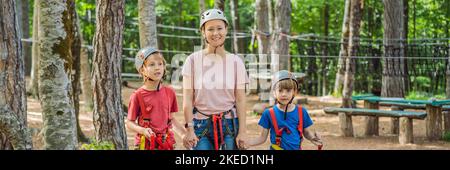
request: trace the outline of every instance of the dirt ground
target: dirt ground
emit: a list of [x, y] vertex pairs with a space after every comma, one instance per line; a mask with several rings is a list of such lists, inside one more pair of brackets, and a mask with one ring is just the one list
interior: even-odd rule
[[[353, 117], [353, 124], [356, 137], [341, 137], [339, 129], [339, 121], [337, 116], [325, 114], [322, 109], [328, 106], [339, 106], [341, 99], [328, 96], [321, 97], [303, 96], [308, 98], [308, 103], [302, 106], [307, 108], [314, 124], [311, 128], [321, 135], [324, 142], [323, 150], [450, 150], [450, 142], [440, 141], [431, 142], [426, 139], [425, 134], [425, 120], [414, 120], [413, 130], [414, 134], [414, 144], [402, 145], [398, 144], [398, 135], [389, 134], [389, 126], [390, 118], [380, 118], [379, 132], [380, 136], [362, 137], [362, 127], [363, 117]], [[27, 98], [28, 118], [28, 126], [32, 129], [33, 135], [33, 148], [39, 150], [43, 149], [43, 143], [40, 131], [42, 127], [42, 116], [39, 101], [35, 99]], [[260, 116], [252, 114], [251, 110], [254, 104], [258, 102], [258, 98], [255, 94], [247, 97], [247, 128], [248, 137], [253, 138], [258, 136], [261, 129], [258, 124]], [[84, 133], [89, 137], [94, 137], [94, 127], [92, 121], [93, 116], [91, 111], [84, 110], [84, 101], [80, 102], [80, 125]], [[135, 90], [124, 87], [122, 91], [123, 103], [127, 105], [129, 100], [129, 96]], [[135, 133], [127, 129], [128, 143], [131, 149], [134, 142], [134, 137]], [[262, 145], [250, 148], [252, 150], [268, 150], [270, 143], [268, 138], [267, 141]], [[317, 148], [307, 140], [303, 144], [303, 149], [308, 150], [316, 150]], [[185, 149], [182, 145], [181, 138], [176, 134], [176, 149]], [[181, 111], [174, 117], [184, 124], [183, 112]], [[177, 96], [179, 108], [182, 109], [182, 95]], [[135, 83], [131, 82], [130, 84], [135, 87], [140, 87], [139, 82]], [[361, 108], [363, 103], [358, 103]]]

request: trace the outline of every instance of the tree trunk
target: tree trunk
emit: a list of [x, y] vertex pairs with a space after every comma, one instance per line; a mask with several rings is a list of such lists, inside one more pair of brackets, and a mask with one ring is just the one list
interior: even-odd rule
[[342, 29], [341, 44], [341, 49], [339, 55], [337, 68], [338, 68], [336, 75], [336, 78], [333, 92], [334, 96], [338, 96], [342, 91], [345, 73], [346, 67], [346, 62], [345, 58], [348, 54], [348, 45], [350, 30], [349, 26], [350, 18], [350, 12], [351, 0], [345, 0], [345, 7], [343, 23]]
[[224, 12], [225, 7], [225, 0], [214, 0], [214, 8], [222, 10], [224, 13], [225, 11]]
[[27, 116], [26, 111], [27, 107], [25, 89], [24, 59], [22, 53], [22, 44], [20, 38], [20, 33], [17, 21], [18, 21], [15, 11], [15, 0], [0, 0], [0, 41], [0, 67], [0, 150], [10, 149], [21, 150], [32, 150], [32, 143], [31, 136], [28, 131], [27, 124]]
[[239, 8], [237, 0], [230, 0], [230, 8], [232, 20], [233, 28], [233, 45], [234, 53], [236, 53], [243, 54], [245, 49], [244, 50], [244, 41], [242, 40], [238, 41], [240, 40], [236, 37], [238, 36], [237, 32], [238, 32], [241, 30], [240, 25], [240, 19], [238, 11]]
[[121, 87], [122, 43], [124, 24], [124, 9], [125, 5], [123, 0], [110, 1], [108, 0], [96, 0], [96, 20], [97, 26], [93, 41], [94, 51], [93, 67], [94, 109], [94, 124], [96, 137], [97, 141], [108, 141], [113, 143], [116, 149], [127, 149], [127, 139], [124, 122], [124, 113], [122, 109]]
[[[92, 83], [91, 72], [89, 60], [88, 48], [87, 47], [81, 47], [80, 52], [80, 72], [81, 86], [81, 90], [85, 104], [85, 110], [88, 111], [92, 111], [93, 107], [93, 96], [92, 91], [93, 93]], [[79, 32], [80, 43], [81, 45], [85, 42], [82, 32], [81, 34], [80, 21], [78, 15], [77, 17], [77, 28]]]
[[81, 84], [80, 80], [81, 70], [81, 65], [80, 61], [81, 55], [81, 48], [83, 39], [82, 38], [82, 34], [81, 30], [79, 26], [78, 17], [76, 10], [75, 5], [71, 6], [69, 6], [68, 10], [69, 10], [72, 17], [73, 18], [72, 23], [74, 35], [74, 38], [72, 46], [72, 53], [73, 67], [72, 80], [72, 97], [74, 105], [75, 116], [77, 124], [77, 137], [80, 142], [82, 142], [87, 143], [88, 141], [87, 137], [84, 134], [81, 129], [79, 120], [80, 106], [80, 102], [79, 97], [81, 90]]
[[274, 62], [279, 64], [277, 68], [275, 65], [275, 71], [278, 67], [281, 70], [290, 70], [290, 66], [289, 45], [289, 40], [287, 36], [290, 35], [291, 21], [291, 2], [288, 0], [277, 0], [275, 7], [275, 28], [273, 37], [272, 42], [278, 42], [271, 45], [272, 49], [271, 48], [272, 59], [277, 59], [273, 56], [278, 55], [279, 62], [276, 61]]
[[[16, 9], [17, 13], [16, 13], [20, 22], [18, 22], [19, 26], [19, 28], [21, 31], [20, 38], [27, 39], [30, 37], [30, 33], [29, 14], [28, 16], [29, 10], [29, 3], [25, 1], [26, 2], [22, 2], [22, 0], [18, 0], [20, 1], [16, 1]], [[31, 61], [31, 53], [29, 41], [24, 43], [22, 43], [25, 63], [25, 75], [29, 77], [31, 70], [32, 59]]]
[[404, 71], [405, 66], [403, 62], [404, 52], [401, 47], [402, 47], [403, 28], [403, 11], [403, 1], [384, 0], [384, 17], [385, 21], [384, 30], [384, 35], [385, 53], [383, 69], [382, 86], [382, 97], [404, 97], [405, 90]]
[[[199, 16], [203, 15], [202, 14], [206, 9], [206, 7], [205, 0], [199, 0], [199, 10], [200, 8], [199, 12]], [[204, 47], [205, 42], [204, 41], [203, 36], [199, 36], [201, 37], [200, 42], [200, 46], [202, 50]]]
[[[328, 87], [327, 79], [328, 81], [327, 74], [328, 73], [327, 64], [328, 48], [327, 43], [324, 43], [323, 46], [323, 55], [327, 57], [322, 57], [322, 96], [326, 96], [327, 94], [327, 85]], [[325, 1], [324, 14], [324, 36], [327, 37], [329, 36], [329, 19], [330, 15], [329, 8], [329, 2]], [[327, 40], [326, 38], [325, 40]]]
[[[384, 29], [384, 35], [385, 53], [383, 69], [382, 84], [382, 89], [381, 96], [386, 97], [404, 97], [405, 93], [405, 83], [407, 83], [406, 62], [405, 54], [406, 36], [407, 36], [404, 19], [407, 18], [407, 13], [406, 15], [404, 9], [405, 5], [403, 4], [404, 0], [398, 1], [384, 0], [384, 18], [385, 22]], [[398, 123], [398, 119], [392, 118], [390, 127], [396, 127]], [[397, 132], [397, 129], [393, 129], [392, 133], [393, 132]]]
[[354, 74], [356, 70], [356, 59], [353, 57], [357, 56], [357, 50], [359, 46], [360, 27], [362, 16], [362, 10], [363, 0], [351, 0], [350, 20], [349, 27], [350, 25], [349, 44], [348, 49], [349, 55], [345, 57], [346, 63], [346, 68], [344, 81], [343, 96], [343, 107], [348, 108], [352, 108], [352, 101], [351, 99], [353, 90], [354, 82]]
[[31, 77], [29, 89], [27, 90], [31, 95], [34, 98], [39, 98], [39, 94], [38, 90], [39, 84], [39, 44], [39, 22], [40, 18], [39, 16], [40, 10], [39, 8], [40, 0], [34, 0], [33, 23], [32, 48], [32, 52]]
[[256, 0], [255, 4], [256, 8], [256, 20], [257, 30], [261, 31], [262, 32], [257, 32], [256, 35], [258, 42], [258, 54], [261, 55], [265, 54], [269, 54], [270, 50], [269, 43], [270, 45], [270, 28], [269, 21], [266, 19], [269, 17], [268, 10], [269, 12], [267, 0]]
[[[81, 89], [83, 97], [83, 99], [85, 103], [85, 110], [88, 111], [92, 111], [93, 107], [93, 95], [92, 93], [93, 89], [91, 84], [92, 82], [90, 65], [88, 59], [88, 50], [89, 49], [81, 47], [80, 62], [80, 67], [81, 73], [80, 71], [81, 85]], [[82, 41], [80, 42], [85, 42], [81, 36]]]
[[[307, 72], [308, 80], [306, 80], [308, 94], [313, 96], [317, 96], [317, 92], [318, 88], [317, 87], [317, 83], [313, 80], [317, 80], [318, 73], [317, 72], [318, 69], [315, 57], [309, 57], [309, 58], [305, 60], [308, 60]], [[315, 50], [315, 45], [314, 38], [311, 38], [312, 41], [310, 42], [311, 46], [309, 48], [308, 46], [307, 54], [310, 56], [316, 56], [317, 54]]]
[[269, 14], [268, 18], [269, 22], [270, 33], [274, 33], [273, 32], [275, 29], [275, 12], [274, 5], [272, 0], [266, 0], [268, 5], [268, 16]]
[[156, 2], [155, 0], [138, 0], [139, 14], [139, 30], [140, 44], [141, 48], [148, 47], [148, 46], [156, 48], [158, 48], [157, 42], [157, 35], [156, 18], [156, 14], [155, 10]]
[[[271, 32], [270, 25], [270, 21], [266, 19], [269, 17], [269, 4], [268, 4], [270, 0], [256, 0], [255, 5], [255, 16], [256, 14], [255, 20], [256, 30], [255, 34], [258, 42], [258, 53], [259, 63], [268, 63], [268, 56], [270, 52], [270, 30]], [[259, 89], [259, 93], [262, 98], [266, 98], [267, 94], [264, 89], [270, 89], [270, 80], [255, 79], [252, 81], [260, 81], [255, 85], [257, 88], [257, 92]], [[263, 69], [266, 70], [270, 67], [267, 65], [259, 65], [252, 68], [259, 69], [261, 73]], [[257, 71], [253, 71], [256, 73]]]
[[450, 43], [448, 46], [448, 57], [446, 71], [446, 98], [449, 99], [450, 99]]
[[199, 16], [201, 16], [201, 15], [206, 9], [206, 7], [205, 0], [199, 0], [199, 9], [200, 9], [199, 13], [200, 11]]
[[68, 0], [64, 3], [58, 0], [48, 0], [44, 1], [40, 1], [40, 30], [42, 34], [39, 35], [40, 44], [40, 70], [39, 85], [40, 101], [43, 112], [43, 122], [44, 144], [46, 149], [77, 149], [77, 138], [76, 119], [73, 104], [71, 85], [71, 79], [73, 60], [71, 52], [75, 34], [73, 24], [74, 19], [70, 9], [76, 3], [72, 0]]
[[[182, 0], [178, 0], [178, 16], [181, 16], [177, 18], [178, 20], [178, 24], [176, 25], [183, 25], [183, 2]], [[176, 49], [181, 49], [182, 47], [182, 40], [180, 40], [176, 41], [177, 45], [176, 46], [172, 45]], [[175, 33], [178, 35], [182, 35], [182, 33], [180, 29], [177, 29], [176, 33], [174, 30], [173, 29], [173, 33]]]
[[402, 46], [404, 57], [404, 59], [402, 60], [404, 67], [402, 71], [404, 74], [403, 73], [404, 79], [404, 83], [405, 89], [404, 89], [406, 92], [410, 90], [410, 87], [411, 81], [409, 77], [408, 70], [408, 64], [407, 60], [408, 54], [408, 30], [408, 24], [409, 20], [408, 18], [409, 14], [408, 10], [409, 12], [408, 0], [403, 0], [404, 11], [403, 12], [403, 26], [404, 30], [402, 36], [403, 41], [402, 42]]

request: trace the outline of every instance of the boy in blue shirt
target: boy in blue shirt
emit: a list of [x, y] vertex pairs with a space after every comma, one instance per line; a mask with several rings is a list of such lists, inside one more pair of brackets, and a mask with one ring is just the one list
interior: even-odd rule
[[259, 145], [265, 142], [270, 130], [270, 140], [272, 144], [270, 149], [275, 150], [301, 150], [301, 143], [304, 137], [321, 148], [322, 144], [321, 138], [315, 133], [311, 132], [309, 128], [313, 123], [308, 114], [307, 110], [299, 105], [297, 106], [291, 103], [297, 93], [298, 83], [296, 78], [290, 71], [282, 70], [274, 74], [272, 85], [272, 90], [273, 94], [276, 99], [276, 104], [271, 108], [265, 110], [258, 124], [263, 128], [260, 136], [251, 140], [247, 141], [247, 145], [252, 146]]

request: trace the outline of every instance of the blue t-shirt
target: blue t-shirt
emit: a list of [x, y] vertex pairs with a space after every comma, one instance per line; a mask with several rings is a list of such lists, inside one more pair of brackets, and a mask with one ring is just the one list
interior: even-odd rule
[[[280, 110], [277, 106], [273, 106], [274, 110], [275, 116], [277, 120], [278, 128], [287, 127], [291, 133], [289, 134], [284, 130], [282, 134], [281, 141], [281, 147], [285, 150], [298, 150], [300, 142], [300, 135], [298, 130], [299, 120], [298, 110], [298, 106], [291, 112], [287, 112], [286, 120], [284, 120], [284, 111]], [[263, 113], [261, 118], [259, 122], [259, 125], [266, 129], [270, 129], [270, 140], [272, 144], [275, 144], [275, 137], [276, 135], [272, 121], [269, 109], [266, 109]], [[313, 123], [306, 109], [302, 106], [303, 114], [303, 127], [304, 129], [312, 125]]]

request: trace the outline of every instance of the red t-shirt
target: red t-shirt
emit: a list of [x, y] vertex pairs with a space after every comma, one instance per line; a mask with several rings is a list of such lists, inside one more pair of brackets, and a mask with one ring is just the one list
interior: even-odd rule
[[[172, 118], [170, 113], [178, 112], [177, 99], [174, 91], [171, 87], [162, 86], [159, 91], [152, 91], [141, 88], [137, 89], [130, 97], [130, 100], [128, 110], [128, 120], [132, 121], [136, 121], [142, 115], [141, 108], [139, 104], [139, 100], [136, 93], [140, 93], [142, 97], [145, 107], [149, 114], [150, 118], [150, 123], [152, 130], [156, 133], [165, 133], [169, 122]], [[139, 143], [139, 136], [136, 136], [136, 143]]]

